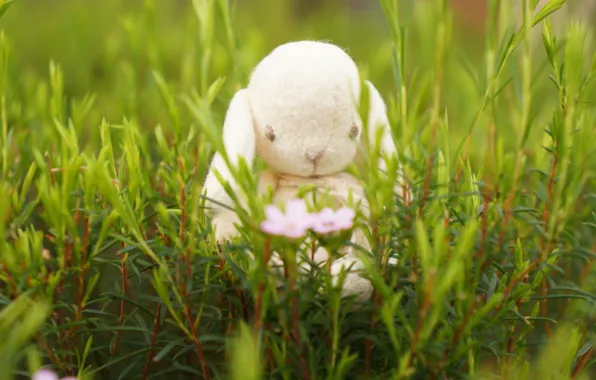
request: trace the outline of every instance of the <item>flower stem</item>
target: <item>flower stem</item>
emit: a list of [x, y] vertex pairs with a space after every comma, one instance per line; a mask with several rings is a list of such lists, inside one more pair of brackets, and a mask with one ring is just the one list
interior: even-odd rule
[[185, 307], [185, 313], [190, 325], [191, 330], [193, 337], [193, 342], [195, 346], [198, 359], [203, 373], [206, 380], [210, 380], [211, 376], [208, 368], [204, 353], [203, 348], [200, 342], [198, 334], [192, 313], [189, 308], [188, 303]]
[[161, 308], [162, 304], [158, 303], [157, 311], [154, 320], [154, 327], [152, 336], [151, 341], [151, 347], [152, 349], [148, 352], [147, 356], [147, 360], [143, 372], [143, 380], [146, 380], [148, 376], [151, 361], [153, 360], [153, 352], [154, 354], [153, 348], [155, 347], [157, 334], [159, 329], [159, 324], [161, 313]]
[[285, 259], [287, 270], [288, 286], [291, 299], [291, 316], [292, 332], [298, 353], [300, 366], [302, 374], [302, 379], [306, 380], [310, 380], [310, 375], [306, 361], [303, 355], [299, 322], [299, 310], [298, 299], [296, 291], [297, 263], [295, 252], [291, 252]]
[[[254, 334], [257, 335], [262, 325], [262, 310], [264, 287], [264, 283], [262, 280], [258, 285], [257, 290], [257, 294], [255, 303], [254, 320], [254, 324], [253, 328], [254, 330]], [[266, 270], [268, 261], [269, 261], [271, 254], [270, 247], [271, 241], [268, 239], [265, 244], [263, 255], [262, 270]]]

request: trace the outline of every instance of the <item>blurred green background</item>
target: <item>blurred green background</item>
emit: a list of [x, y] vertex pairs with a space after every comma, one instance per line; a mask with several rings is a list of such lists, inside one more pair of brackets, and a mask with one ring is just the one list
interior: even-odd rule
[[[63, 70], [64, 94], [68, 99], [81, 99], [88, 94], [96, 96], [93, 109], [81, 129], [91, 131], [105, 118], [107, 122], [120, 123], [123, 117], [136, 120], [151, 131], [157, 123], [167, 123], [167, 117], [151, 74], [152, 70], [159, 71], [175, 94], [188, 94], [198, 87], [200, 80], [201, 51], [199, 22], [190, 0], [17, 0], [0, 21], [11, 46], [8, 97], [9, 119], [34, 128], [49, 90], [49, 62], [54, 61]], [[231, 0], [234, 10], [233, 28], [237, 36], [238, 52], [234, 56], [226, 51], [226, 32], [222, 21], [218, 18], [216, 35], [220, 43], [215, 46], [208, 78], [209, 83], [222, 75], [229, 79], [215, 105], [222, 118], [232, 92], [245, 83], [252, 67], [274, 47], [285, 42], [302, 39], [319, 39], [332, 41], [348, 50], [368, 78], [372, 80], [388, 103], [394, 102], [397, 92], [394, 76], [391, 33], [378, 0]], [[449, 113], [451, 136], [458, 142], [465, 136], [483, 94], [470, 75], [470, 66], [477, 76], [481, 74], [487, 0], [448, 0], [453, 11], [452, 40], [445, 65], [443, 102]], [[408, 53], [409, 92], [420, 95], [420, 110], [427, 109], [432, 95], [424, 74], [432, 70], [434, 28], [423, 4], [430, 4], [429, 0], [400, 0], [402, 4], [402, 23], [410, 23]], [[588, 6], [590, 10], [574, 11], [585, 19], [596, 8], [591, 0], [573, 0], [565, 8]], [[546, 79], [548, 73], [542, 71], [539, 85], [552, 92], [548, 99], [556, 101], [556, 91]], [[503, 1], [514, 6], [513, 14], [505, 15], [504, 21], [513, 26], [516, 13], [521, 13], [516, 0]], [[546, 66], [538, 35], [537, 55], [539, 60], [534, 62], [534, 71]], [[480, 144], [471, 156], [481, 158], [483, 151]], [[506, 135], [512, 126], [508, 121], [500, 128]], [[565, 31], [559, 16], [555, 30]], [[513, 63], [508, 70], [520, 71]], [[191, 123], [192, 119], [183, 117], [184, 123]], [[425, 123], [422, 119], [411, 125]], [[234, 77], [242, 83], [233, 83]]]
[[[199, 21], [190, 0], [149, 1], [143, 0], [16, 0], [0, 21], [10, 44], [8, 101], [9, 119], [34, 128], [44, 99], [49, 92], [49, 64], [52, 60], [63, 70], [64, 96], [70, 99], [79, 99], [90, 93], [96, 97], [93, 109], [83, 129], [95, 128], [103, 118], [112, 123], [120, 123], [123, 117], [135, 119], [151, 132], [157, 123], [168, 123], [151, 71], [159, 71], [175, 94], [187, 94], [199, 87], [202, 55]], [[345, 2], [239, 0], [230, 2], [235, 9], [233, 27], [238, 37], [238, 54], [234, 59], [225, 50], [225, 29], [220, 17], [216, 18], [218, 44], [214, 47], [208, 83], [221, 76], [228, 77], [221, 97], [215, 105], [222, 118], [229, 98], [237, 86], [230, 74], [234, 68], [241, 69], [240, 78], [246, 80], [253, 65], [277, 45], [292, 40], [311, 38], [330, 40], [348, 49], [357, 61], [374, 68], [372, 77], [385, 92], [393, 85], [391, 74], [391, 45], [387, 26], [378, 3], [372, 1], [364, 7], [351, 7]], [[185, 123], [193, 122], [187, 117]], [[30, 103], [37, 98], [37, 104]]]
[[[197, 19], [190, 0], [151, 1], [139, 0], [17, 0], [2, 19], [2, 26], [13, 45], [12, 63], [25, 81], [47, 76], [49, 59], [56, 61], [64, 70], [65, 91], [75, 97], [91, 90], [100, 91], [117, 76], [133, 69], [136, 81], [142, 82], [148, 68], [159, 69], [166, 78], [184, 88], [195, 85], [198, 67], [189, 66], [188, 61], [200, 55], [195, 42], [198, 36]], [[387, 79], [391, 74], [389, 55], [391, 46], [387, 26], [378, 3], [374, 1], [359, 7], [350, 7], [346, 1], [288, 1], [241, 0], [229, 2], [235, 6], [234, 25], [246, 65], [251, 66], [277, 45], [292, 40], [309, 38], [330, 40], [348, 49], [355, 58], [377, 68], [374, 75], [378, 79]], [[214, 58], [214, 76], [225, 75], [230, 71], [230, 59], [220, 48]], [[128, 68], [127, 62], [137, 64]]]
[[[11, 62], [19, 81], [29, 84], [48, 77], [48, 63], [53, 60], [63, 68], [65, 93], [70, 96], [81, 96], [91, 91], [101, 93], [112, 89], [110, 106], [105, 109], [107, 115], [118, 118], [128, 110], [118, 109], [117, 105], [131, 102], [118, 102], [111, 86], [116, 80], [123, 86], [132, 85], [143, 86], [149, 69], [160, 70], [167, 80], [180, 86], [181, 92], [196, 85], [198, 69], [192, 61], [201, 55], [196, 43], [198, 36], [197, 19], [190, 0], [148, 1], [142, 0], [16, 0], [1, 22], [13, 48]], [[329, 40], [347, 49], [362, 68], [371, 67], [369, 75], [384, 94], [393, 87], [390, 33], [378, 1], [368, 0], [286, 0], [282, 1], [258, 0], [231, 0], [231, 4], [235, 7], [234, 26], [242, 53], [244, 67], [248, 69], [277, 45], [293, 40], [304, 39], [318, 39]], [[468, 33], [470, 29], [481, 32], [484, 6], [463, 7], [465, 0], [452, 0], [462, 17], [454, 25], [457, 31], [478, 43], [482, 38], [481, 33]], [[214, 56], [214, 76], [227, 75], [233, 64], [220, 48]]]

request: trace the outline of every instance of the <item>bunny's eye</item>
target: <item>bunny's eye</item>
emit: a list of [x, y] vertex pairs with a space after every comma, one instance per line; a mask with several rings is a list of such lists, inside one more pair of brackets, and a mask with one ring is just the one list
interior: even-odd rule
[[350, 138], [352, 139], [356, 137], [358, 135], [359, 131], [358, 126], [354, 124], [351, 128], [349, 135]]
[[267, 124], [266, 129], [265, 137], [271, 141], [274, 141], [276, 137], [275, 131], [273, 129], [269, 124], [268, 126]]

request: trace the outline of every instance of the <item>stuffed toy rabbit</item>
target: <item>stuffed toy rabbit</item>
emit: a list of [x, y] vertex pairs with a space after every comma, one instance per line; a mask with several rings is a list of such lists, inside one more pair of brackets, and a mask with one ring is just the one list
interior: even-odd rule
[[[284, 44], [276, 48], [257, 65], [252, 74], [247, 88], [239, 90], [231, 100], [223, 125], [223, 140], [231, 165], [236, 165], [240, 156], [250, 165], [258, 155], [270, 168], [259, 175], [259, 190], [263, 195], [273, 188], [273, 202], [280, 205], [295, 197], [301, 185], [314, 186], [318, 192], [332, 196], [337, 206], [345, 205], [349, 196], [360, 201], [359, 206], [367, 216], [367, 205], [363, 189], [359, 181], [345, 171], [355, 158], [358, 144], [362, 138], [374, 139], [379, 128], [383, 129], [382, 150], [385, 155], [396, 154], [396, 147], [392, 139], [384, 102], [375, 87], [366, 80], [370, 95], [368, 124], [369, 136], [362, 136], [363, 124], [358, 111], [361, 84], [356, 64], [344, 50], [330, 43], [311, 41], [298, 41]], [[205, 197], [217, 201], [212, 203], [212, 221], [218, 243], [237, 235], [236, 226], [239, 222], [235, 213], [216, 204], [234, 205], [214, 173], [218, 171], [234, 190], [239, 189], [220, 153], [215, 153], [204, 186]], [[342, 295], [355, 295], [358, 302], [367, 299], [372, 291], [372, 285], [358, 273], [363, 267], [351, 248], [345, 247], [342, 258], [333, 260], [331, 271], [336, 277], [343, 268], [350, 269], [342, 287]], [[355, 230], [352, 241], [369, 251], [370, 245], [362, 231]], [[315, 262], [320, 263], [328, 260], [328, 253], [320, 247], [314, 256]], [[386, 168], [385, 161], [381, 158], [378, 163], [380, 171]], [[275, 255], [271, 261], [280, 262]]]

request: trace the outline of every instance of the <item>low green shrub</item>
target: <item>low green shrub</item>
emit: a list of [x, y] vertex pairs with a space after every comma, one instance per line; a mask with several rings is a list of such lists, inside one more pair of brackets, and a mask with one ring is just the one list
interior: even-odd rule
[[[553, 35], [549, 16], [566, 2], [553, 0], [537, 11], [535, 1], [490, 1], [483, 56], [475, 58], [461, 50], [461, 41], [453, 37], [452, 13], [446, 1], [410, 2], [380, 0], [390, 38], [378, 48], [388, 53], [375, 63], [358, 57], [364, 76], [383, 66], [394, 69], [384, 84], [394, 135], [414, 198], [404, 203], [393, 192], [393, 181], [375, 169], [376, 146], [368, 146], [360, 175], [371, 209], [369, 236], [373, 248], [365, 262], [376, 292], [362, 308], [354, 309], [333, 290], [318, 291], [329, 279], [324, 269], [298, 283], [296, 292], [277, 292], [274, 275], [263, 266], [262, 256], [289, 243], [270, 239], [258, 229], [266, 200], [252, 196], [248, 210], [240, 210], [243, 236], [222, 247], [216, 246], [200, 189], [210, 157], [219, 146], [220, 125], [231, 94], [246, 83], [251, 66], [260, 59], [257, 44], [236, 27], [230, 3], [224, 0], [194, 0], [188, 4], [194, 23], [187, 33], [195, 48], [180, 72], [196, 71], [194, 84], [167, 77], [158, 69], [160, 58], [167, 59], [167, 43], [130, 38], [132, 54], [105, 62], [106, 82], [77, 97], [63, 87], [67, 72], [56, 61], [49, 65], [49, 80], [32, 80], [11, 62], [20, 52], [5, 32], [0, 37], [0, 235], [0, 359], [5, 379], [28, 378], [42, 367], [83, 379], [154, 379], [169, 378], [242, 379], [280, 378], [469, 379], [589, 379], [593, 373], [596, 224], [595, 170], [596, 166], [596, 58], [592, 43], [594, 32], [586, 24], [571, 22], [562, 36]], [[160, 34], [154, 23], [156, 2], [146, 1], [139, 17], [128, 19], [118, 38], [138, 32], [153, 36]], [[246, 193], [255, 194], [255, 176], [245, 167], [238, 168], [237, 179]], [[104, 107], [125, 112], [117, 123], [102, 119]], [[523, 24], [514, 25], [507, 16], [515, 12], [523, 14]], [[532, 41], [530, 29], [542, 29], [542, 41]], [[223, 61], [232, 62], [224, 76], [218, 75]], [[244, 253], [255, 253], [255, 266]], [[12, 2], [2, 1], [2, 13]]]

